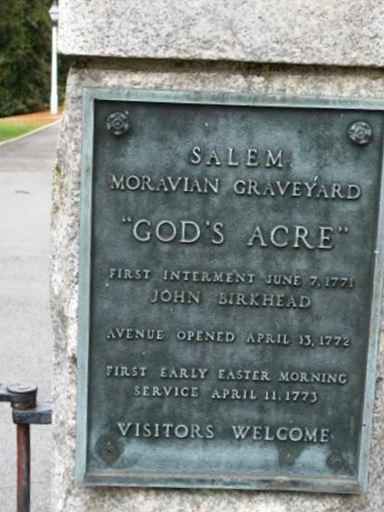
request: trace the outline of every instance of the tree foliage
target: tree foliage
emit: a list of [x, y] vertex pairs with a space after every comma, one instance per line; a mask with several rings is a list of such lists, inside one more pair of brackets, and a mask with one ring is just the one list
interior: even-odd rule
[[0, 0], [0, 116], [31, 112], [43, 109], [49, 105], [50, 83], [51, 33], [51, 26], [48, 11], [51, 5], [51, 0]]

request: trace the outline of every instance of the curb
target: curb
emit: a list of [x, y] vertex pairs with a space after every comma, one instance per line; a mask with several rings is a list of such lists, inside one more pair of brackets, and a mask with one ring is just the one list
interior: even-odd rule
[[44, 130], [62, 121], [59, 119], [55, 121], [53, 121], [53, 122], [43, 126], [37, 128], [29, 132], [19, 136], [0, 142], [0, 147], [9, 143], [15, 142], [22, 139], [26, 138], [36, 133]]

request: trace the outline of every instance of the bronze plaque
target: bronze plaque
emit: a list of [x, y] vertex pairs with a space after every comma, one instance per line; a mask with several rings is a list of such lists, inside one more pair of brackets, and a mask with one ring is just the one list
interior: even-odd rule
[[242, 95], [87, 89], [84, 95], [84, 121], [82, 187], [78, 392], [77, 482], [88, 485], [157, 486], [360, 492], [367, 486], [367, 466], [380, 305], [382, 240], [379, 234], [383, 133], [383, 112], [378, 104], [341, 101], [270, 101]]

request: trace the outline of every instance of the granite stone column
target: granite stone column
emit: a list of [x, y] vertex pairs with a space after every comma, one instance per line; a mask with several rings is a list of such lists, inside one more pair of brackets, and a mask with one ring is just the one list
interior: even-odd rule
[[310, 493], [209, 490], [79, 487], [74, 481], [76, 424], [76, 386], [80, 196], [83, 96], [84, 87], [131, 89], [224, 92], [246, 92], [262, 97], [287, 98], [330, 98], [381, 99], [384, 95], [384, 7], [378, 2], [359, 0], [352, 3], [343, 0], [282, 2], [277, 0], [247, 0], [243, 1], [193, 0], [181, 3], [177, 0], [108, 0], [60, 0], [59, 47], [61, 53], [77, 57], [68, 77], [65, 109], [53, 182], [51, 273], [51, 299], [55, 338], [55, 376], [54, 429], [55, 443], [52, 512], [124, 512], [151, 512], [168, 510], [172, 512], [217, 512], [221, 511], [254, 512], [379, 512], [384, 509], [384, 427], [383, 348], [379, 357], [371, 448], [368, 494], [354, 496]]

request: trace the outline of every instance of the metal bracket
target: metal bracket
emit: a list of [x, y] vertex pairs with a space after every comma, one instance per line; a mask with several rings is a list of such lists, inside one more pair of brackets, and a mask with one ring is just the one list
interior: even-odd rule
[[44, 402], [37, 405], [35, 408], [23, 410], [13, 410], [12, 415], [14, 424], [39, 424], [44, 425], [52, 423], [52, 403], [48, 402]]
[[0, 401], [6, 401], [10, 402], [12, 407], [19, 408], [31, 408], [36, 406], [36, 400], [38, 387], [32, 384], [8, 383], [0, 384]]
[[0, 402], [9, 402], [12, 408], [12, 417], [13, 421], [17, 426], [17, 512], [30, 512], [30, 424], [48, 424], [52, 423], [52, 404], [48, 402], [37, 404], [37, 386], [31, 384], [9, 383], [0, 383]]

